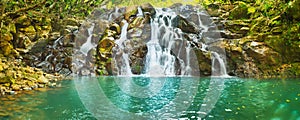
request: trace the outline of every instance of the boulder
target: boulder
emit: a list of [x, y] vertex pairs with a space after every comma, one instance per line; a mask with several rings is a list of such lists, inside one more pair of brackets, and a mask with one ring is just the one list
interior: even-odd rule
[[147, 13], [147, 12], [151, 15], [155, 15], [156, 14], [156, 10], [155, 9], [150, 3], [145, 3], [147, 4], [142, 4], [141, 7], [142, 11]]
[[37, 79], [37, 83], [41, 84], [45, 84], [49, 82], [49, 80], [45, 77], [43, 75], [39, 75], [41, 76]]
[[194, 23], [190, 22], [182, 16], [181, 15], [177, 15], [173, 20], [172, 18], [172, 26], [178, 28], [179, 28], [184, 32], [188, 33], [199, 34], [200, 32], [200, 30]]
[[124, 13], [125, 20], [129, 21], [128, 22], [132, 21], [132, 18], [135, 17], [138, 11], [137, 8], [137, 6], [129, 6], [125, 8], [125, 15]]
[[20, 91], [21, 89], [21, 85], [13, 84], [12, 83], [11, 87], [13, 91]]
[[237, 4], [235, 8], [230, 11], [229, 18], [232, 19], [246, 19], [250, 18], [250, 15], [248, 13], [248, 8], [246, 3], [239, 1], [235, 2], [235, 4]]

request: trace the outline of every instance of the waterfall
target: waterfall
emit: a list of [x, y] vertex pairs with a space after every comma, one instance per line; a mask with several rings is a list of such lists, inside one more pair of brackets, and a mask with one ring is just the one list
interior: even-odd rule
[[[126, 20], [123, 20], [124, 26], [123, 24], [120, 37], [116, 42], [117, 45], [119, 46], [114, 49], [118, 49], [114, 51], [118, 52], [113, 56], [115, 56], [115, 60], [118, 59], [122, 61], [120, 62], [114, 62], [119, 65], [116, 65], [121, 67], [117, 67], [118, 69], [118, 75], [127, 76], [128, 76], [132, 75], [131, 68], [130, 69], [130, 64], [128, 56], [128, 53], [125, 52], [128, 51], [124, 49], [126, 49], [124, 45], [126, 44], [127, 36], [127, 32], [128, 24]], [[116, 57], [117, 56], [122, 56], [120, 57]]]
[[212, 76], [219, 76], [226, 77], [230, 75], [227, 74], [225, 62], [217, 52], [213, 52], [213, 51], [211, 52], [212, 56], [212, 74], [213, 72]]
[[[156, 15], [155, 17], [151, 19], [151, 39], [147, 44], [148, 52], [146, 56], [146, 60], [145, 73], [146, 75], [155, 76], [162, 76], [160, 75], [169, 76], [175, 76], [176, 74], [176, 70], [175, 66], [176, 58], [179, 59], [179, 57], [171, 54], [172, 50], [171, 52], [174, 42], [175, 44], [175, 40], [178, 40], [183, 41], [181, 38], [177, 39], [175, 39], [175, 33], [176, 35], [175, 29], [178, 29], [173, 27], [172, 26], [172, 21], [176, 16], [175, 12], [169, 11], [171, 10], [164, 11], [161, 9], [156, 9]], [[181, 67], [187, 67], [182, 65]], [[180, 68], [183, 70], [186, 68]], [[184, 49], [188, 49], [190, 48], [186, 48]]]
[[97, 44], [96, 41], [93, 40], [93, 34], [95, 27], [96, 27], [94, 23], [90, 23], [88, 22], [82, 25], [86, 27], [87, 28], [80, 29], [77, 31], [76, 32], [76, 41], [74, 45], [73, 51], [72, 62], [72, 71], [74, 76], [76, 75], [85, 76], [90, 75], [94, 76], [95, 75], [94, 68], [94, 56], [93, 51], [97, 50], [96, 49]]
[[88, 37], [86, 42], [80, 47], [80, 50], [86, 57], [89, 51], [90, 49], [91, 51], [91, 49], [96, 47], [96, 45], [91, 42], [93, 29], [94, 29], [94, 25], [93, 23], [91, 27], [87, 29], [89, 37], [88, 35]]
[[[190, 76], [199, 75], [200, 72], [197, 57], [194, 52], [195, 48], [205, 53], [211, 53], [212, 76], [226, 76], [227, 74], [224, 55], [216, 50], [211, 50], [212, 43], [218, 41], [218, 37], [213, 30], [217, 28], [212, 22], [208, 14], [198, 9], [190, 8], [184, 6], [179, 9], [169, 8], [153, 8], [155, 12], [153, 13], [145, 12], [141, 7], [137, 7], [136, 15], [131, 15], [129, 20], [118, 16], [124, 9], [122, 8], [117, 8], [109, 14], [106, 19], [109, 21], [116, 20], [115, 23], [122, 27], [115, 36], [108, 36], [114, 38], [110, 40], [116, 44], [112, 47], [111, 64], [112, 74], [124, 76], [131, 76], [137, 74], [148, 76]], [[87, 30], [88, 36], [83, 44], [74, 53], [80, 52], [80, 54], [74, 55], [77, 60], [73, 60], [76, 66], [75, 71], [81, 67], [90, 65], [84, 60], [86, 56], [88, 56], [90, 51], [96, 47], [93, 35], [97, 26], [93, 23]], [[144, 39], [143, 35], [148, 34], [143, 43], [147, 51], [144, 49], [140, 49], [145, 51], [144, 56], [140, 57], [142, 66], [139, 72], [135, 71], [133, 59], [135, 59], [134, 52], [136, 46], [135, 41], [131, 36], [140, 37]], [[135, 29], [135, 24], [146, 24], [151, 29], [141, 27], [144, 31], [139, 31], [138, 34], [134, 33]], [[149, 24], [143, 21], [138, 21], [138, 19], [149, 19]], [[106, 65], [100, 69], [110, 69]], [[191, 26], [193, 28], [187, 28]]]
[[141, 8], [142, 7], [138, 7], [138, 10], [137, 17], [143, 17], [143, 12]]
[[[175, 76], [179, 75], [184, 76], [191, 76], [193, 72], [191, 62], [191, 57], [196, 57], [189, 54], [193, 51], [191, 46], [191, 42], [198, 42], [201, 46], [200, 51], [207, 52], [211, 51], [212, 56], [212, 71], [214, 76], [222, 76], [227, 75], [226, 68], [224, 60], [220, 56], [218, 52], [215, 52], [208, 49], [209, 43], [215, 40], [209, 41], [212, 38], [207, 38], [207, 40], [203, 42], [199, 42], [199, 38], [195, 37], [192, 37], [192, 40], [188, 41], [187, 39], [183, 37], [185, 33], [179, 28], [173, 25], [177, 23], [178, 15], [176, 12], [171, 9], [167, 8], [157, 8], [155, 15], [151, 17], [150, 21], [150, 25], [151, 29], [150, 34], [151, 34], [150, 39], [146, 44], [148, 50], [145, 59], [145, 66], [142, 75], [149, 76]], [[127, 36], [128, 24], [126, 20], [122, 20], [123, 24], [120, 36], [120, 38], [116, 41], [117, 47], [114, 48], [116, 52], [114, 56], [115, 64], [117, 64], [118, 74], [124, 76], [133, 75], [129, 56], [128, 52], [131, 49], [126, 47]], [[201, 12], [197, 12], [198, 20], [198, 27], [203, 28], [197, 35], [203, 37], [202, 33], [209, 32], [210, 27], [206, 23], [202, 22], [200, 16], [205, 14]], [[136, 17], [143, 17], [143, 13], [142, 9], [138, 6]]]

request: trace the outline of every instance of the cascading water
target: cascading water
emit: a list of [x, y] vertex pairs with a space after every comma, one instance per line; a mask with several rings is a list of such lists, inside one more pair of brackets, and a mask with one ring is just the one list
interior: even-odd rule
[[[162, 75], [170, 76], [179, 75], [191, 75], [190, 57], [191, 47], [190, 41], [184, 43], [183, 33], [180, 29], [173, 26], [173, 22], [177, 16], [175, 12], [170, 9], [156, 9], [156, 14], [151, 20], [151, 40], [147, 44], [148, 52], [146, 56], [146, 65], [144, 74], [153, 76]], [[224, 61], [217, 52], [211, 51], [212, 56], [212, 69], [213, 75], [223, 76], [227, 75], [225, 63]], [[199, 18], [199, 27], [203, 28], [199, 35], [200, 37], [203, 32], [207, 32], [209, 28], [202, 23], [200, 19], [200, 13], [197, 13]], [[201, 43], [201, 50], [207, 53], [207, 45], [205, 43]], [[176, 72], [175, 64], [177, 64], [176, 61], [180, 64], [180, 69], [179, 67], [180, 73]], [[178, 43], [178, 40], [182, 45], [178, 48], [178, 46], [174, 47], [176, 42]], [[184, 54], [187, 58], [180, 57], [183, 51], [187, 52]], [[196, 42], [200, 40], [194, 37], [192, 40]], [[174, 53], [174, 49], [180, 49], [177, 53]]]
[[88, 33], [89, 35], [86, 42], [80, 47], [80, 53], [81, 51], [84, 55], [88, 56], [87, 55], [89, 51], [90, 50], [96, 47], [96, 45], [92, 43], [91, 38], [92, 40], [92, 33], [94, 28], [94, 24], [91, 24], [93, 25], [89, 28], [88, 29]]
[[120, 62], [116, 62], [116, 63], [118, 67], [118, 75], [120, 75], [127, 76], [132, 75], [131, 69], [129, 63], [128, 53], [126, 53], [125, 47], [124, 45], [126, 44], [127, 36], [127, 31], [128, 25], [127, 21], [123, 20], [124, 26], [123, 24], [120, 37], [121, 38], [117, 40], [116, 43], [118, 46], [118, 48], [115, 47], [114, 49], [116, 52], [114, 57], [116, 58], [114, 59], [119, 59], [122, 61]]
[[228, 76], [227, 74], [225, 62], [224, 61], [217, 52], [213, 52], [211, 53], [212, 55], [212, 74], [213, 72], [212, 76]]
[[[226, 70], [223, 50], [215, 44], [219, 39], [218, 32], [214, 31], [217, 27], [212, 22], [206, 12], [200, 11], [198, 7], [178, 5], [172, 8], [153, 8], [150, 4], [150, 7], [141, 6], [131, 10], [133, 8], [117, 9], [107, 16], [107, 20], [116, 19], [107, 25], [107, 29], [103, 30], [98, 42], [97, 51], [97, 66], [96, 71], [101, 75], [116, 75], [120, 77], [106, 77], [111, 80], [100, 80], [103, 86], [98, 87], [99, 79], [91, 79], [96, 83], [87, 82], [80, 79], [76, 81], [82, 97], [83, 101], [87, 103], [88, 109], [92, 110], [97, 113], [101, 112], [100, 118], [103, 116], [102, 112], [107, 111], [102, 109], [111, 106], [105, 103], [112, 103], [119, 108], [112, 111], [122, 115], [127, 115], [134, 119], [132, 116], [143, 117], [145, 115], [150, 118], [176, 118], [189, 113], [186, 111], [193, 102], [192, 102], [196, 95], [199, 85], [199, 80], [191, 80], [189, 76], [199, 76], [201, 71], [198, 67], [209, 66], [204, 70], [208, 70], [211, 68], [213, 76], [222, 76], [227, 75]], [[205, 92], [209, 93], [203, 100], [199, 112], [194, 112], [200, 115], [198, 118], [203, 118], [212, 110], [224, 87], [224, 82], [223, 77], [212, 77], [209, 87]], [[101, 88], [111, 83], [114, 85], [108, 87], [113, 95], [122, 97], [122, 101], [113, 101]], [[98, 92], [94, 95], [88, 94], [94, 98], [87, 97], [86, 90], [82, 89], [82, 86], [88, 88], [96, 88]], [[140, 100], [144, 101], [129, 109], [134, 111], [127, 111], [128, 105]], [[116, 88], [122, 92], [122, 94], [116, 93], [116, 91], [111, 91], [111, 87]], [[98, 104], [101, 99], [109, 98], [109, 101], [101, 102], [106, 104]], [[121, 11], [125, 11], [124, 15], [114, 16]], [[175, 89], [180, 89], [185, 92], [174, 92]], [[151, 109], [148, 111], [143, 111], [149, 106]], [[203, 57], [206, 61], [198, 60]], [[158, 104], [151, 104], [155, 102], [161, 102]], [[80, 54], [84, 53], [79, 48]], [[84, 58], [85, 54], [80, 56]], [[102, 107], [97, 105], [106, 105]]]
[[87, 32], [87, 35], [83, 35], [86, 37], [81, 37], [81, 34], [77, 34], [75, 45], [73, 49], [72, 67], [72, 71], [74, 75], [95, 75], [93, 71], [94, 71], [94, 58], [93, 51], [95, 51], [95, 47], [98, 45], [92, 40], [93, 36], [93, 32], [95, 27], [95, 24], [93, 23], [87, 25], [88, 27], [88, 29], [84, 30], [86, 29], [79, 30], [79, 32], [85, 31], [86, 34]]
[[[212, 43], [219, 41], [215, 37], [211, 29], [215, 29], [210, 19], [207, 14], [202, 11], [195, 10], [194, 8], [188, 8], [188, 6], [184, 6], [179, 9], [161, 8], [154, 9], [154, 14], [149, 15], [149, 12], [145, 12], [141, 7], [137, 7], [137, 12], [131, 20], [114, 16], [125, 10], [116, 8], [112, 13], [108, 15], [107, 19], [111, 20], [113, 16], [118, 21], [113, 24], [119, 24], [121, 29], [117, 37], [113, 36], [108, 37], [114, 37], [113, 40], [105, 40], [107, 41], [111, 41], [115, 44], [112, 48], [112, 59], [111, 64], [112, 74], [124, 76], [131, 76], [140, 74], [146, 76], [190, 76], [199, 75], [199, 65], [195, 56], [194, 49], [197, 49], [203, 52], [211, 53], [212, 67], [213, 76], [227, 76], [226, 72], [225, 59], [221, 57], [220, 52], [210, 49]], [[146, 47], [145, 57], [140, 58], [142, 62], [141, 72], [133, 72], [136, 67], [135, 65], [133, 53], [136, 46], [136, 39], [127, 36], [138, 36], [140, 37], [146, 34], [150, 34], [149, 38], [145, 37], [143, 43]], [[79, 48], [82, 57], [87, 56], [89, 51], [95, 49], [96, 45], [91, 42], [92, 36], [93, 36], [94, 24], [87, 29], [89, 35], [84, 43]], [[135, 19], [144, 19], [149, 16], [149, 31], [145, 28], [141, 28], [145, 30], [132, 35], [132, 31], [136, 30], [132, 25]], [[75, 60], [75, 64], [80, 67], [85, 66], [87, 60]], [[188, 20], [194, 17], [197, 18], [190, 21]], [[105, 53], [104, 56], [110, 55]]]
[[[175, 66], [176, 62], [176, 58], [180, 59], [179, 60], [179, 61], [183, 61], [178, 57], [180, 53], [177, 54], [178, 56], [174, 55], [172, 55], [171, 51], [174, 43], [177, 41], [181, 41], [182, 42], [183, 40], [180, 35], [181, 35], [181, 30], [177, 28], [172, 27], [172, 19], [174, 19], [177, 15], [173, 12], [170, 10], [164, 11], [161, 9], [156, 9], [156, 16], [152, 19], [150, 24], [151, 26], [151, 40], [147, 43], [148, 51], [147, 55], [146, 56], [146, 61], [145, 74], [148, 75], [155, 76], [160, 75], [173, 76], [177, 74]], [[180, 63], [181, 70], [185, 70], [186, 68], [184, 67], [190, 67], [183, 64], [185, 63], [183, 62]], [[187, 47], [186, 48], [182, 48], [187, 50], [191, 49]], [[189, 75], [189, 73], [185, 73], [183, 74]], [[188, 54], [186, 54], [188, 59]]]

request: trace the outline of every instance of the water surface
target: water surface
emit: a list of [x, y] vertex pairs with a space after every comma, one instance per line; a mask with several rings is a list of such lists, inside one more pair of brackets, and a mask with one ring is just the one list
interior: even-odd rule
[[179, 118], [186, 119], [196, 119], [201, 117], [209, 120], [230, 119], [237, 120], [246, 119], [300, 120], [300, 79], [273, 79], [261, 80], [251, 79], [229, 78], [216, 79], [208, 78], [186, 77], [153, 78], [145, 77], [103, 77], [95, 78], [83, 77], [75, 80], [61, 82], [62, 87], [58, 88], [52, 88], [47, 91], [33, 91], [22, 94], [2, 97], [0, 103], [0, 113], [1, 119], [98, 119], [166, 119], [175, 119]]

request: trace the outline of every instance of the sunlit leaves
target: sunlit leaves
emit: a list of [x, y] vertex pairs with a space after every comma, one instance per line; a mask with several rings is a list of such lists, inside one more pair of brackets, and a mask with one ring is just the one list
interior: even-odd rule
[[256, 8], [254, 7], [249, 7], [248, 9], [248, 13], [254, 13], [256, 10]]
[[106, 6], [109, 10], [110, 9], [113, 7], [113, 3], [111, 1], [109, 2], [108, 3]]

